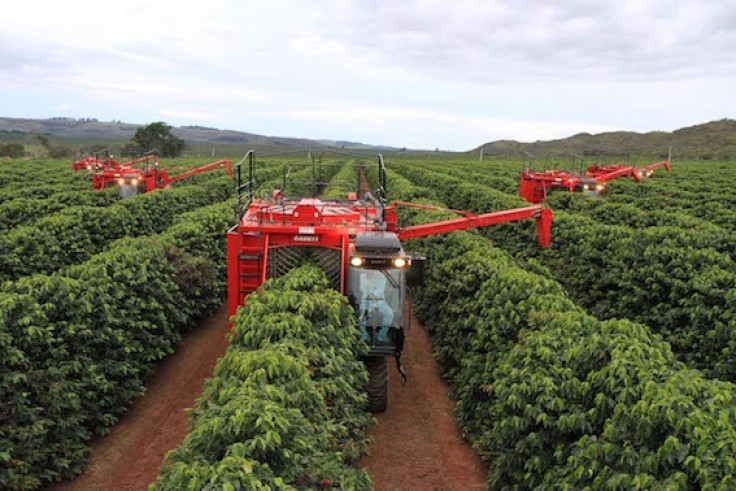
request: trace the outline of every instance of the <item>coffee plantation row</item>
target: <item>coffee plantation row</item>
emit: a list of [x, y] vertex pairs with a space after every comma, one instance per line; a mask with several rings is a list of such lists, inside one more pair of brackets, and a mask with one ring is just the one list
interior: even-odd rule
[[[603, 199], [554, 193], [547, 202], [556, 211], [551, 249], [538, 249], [532, 223], [518, 223], [430, 238], [405, 244], [429, 256], [426, 285], [413, 291], [414, 308], [432, 334], [435, 356], [451, 386], [461, 431], [489, 466], [488, 488], [550, 488], [731, 489], [736, 468], [734, 389], [732, 221], [728, 221], [734, 190], [727, 165], [690, 163], [644, 183], [614, 182]], [[91, 436], [104, 434], [140, 393], [157, 360], [169, 353], [183, 331], [224, 300], [224, 233], [234, 221], [232, 193], [218, 177], [187, 187], [194, 200], [206, 198], [200, 187], [224, 188], [209, 207], [189, 206], [178, 188], [124, 200], [76, 188], [86, 198], [70, 199], [61, 186], [79, 186], [77, 175], [53, 173], [46, 193], [31, 171], [20, 172], [17, 197], [8, 186], [19, 166], [0, 168], [0, 208], [24, 210], [28, 203], [12, 208], [14, 201], [38, 198], [49, 217], [19, 211], [0, 233], [10, 265], [0, 296], [0, 348], [5, 354], [0, 379], [0, 400], [12, 402], [0, 418], [0, 488], [30, 489], [80, 472]], [[370, 488], [370, 478], [352, 465], [368, 448], [363, 431], [372, 419], [363, 411], [365, 371], [355, 360], [362, 348], [356, 341], [354, 316], [344, 299], [327, 289], [321, 274], [308, 266], [283, 280], [269, 282], [236, 314], [234, 340], [193, 412], [191, 435], [167, 456], [155, 486], [160, 489], [221, 489], [230, 486]], [[519, 163], [510, 161], [387, 157], [389, 198], [483, 212], [525, 206], [515, 193]], [[35, 250], [16, 237], [19, 229], [65, 247]], [[437, 219], [443, 213], [411, 210], [401, 213], [403, 226]], [[335, 168], [319, 179], [333, 179], [333, 191], [351, 179], [349, 170]], [[85, 216], [122, 227], [124, 232], [92, 227]], [[376, 183], [375, 165], [365, 166], [371, 183]], [[81, 241], [63, 235], [70, 223]], [[13, 257], [14, 250], [29, 258], [27, 266]], [[69, 206], [52, 207], [54, 195]], [[33, 232], [39, 222], [53, 232]], [[51, 250], [60, 262], [44, 259]], [[159, 218], [154, 207], [167, 206]]]
[[[82, 471], [92, 436], [103, 436], [140, 395], [157, 362], [174, 350], [182, 332], [223, 303], [226, 273], [225, 234], [235, 221], [234, 183], [229, 177], [197, 177], [197, 183], [120, 200], [110, 190], [97, 193], [108, 197], [107, 206], [84, 206], [72, 204], [51, 215], [0, 233], [2, 276], [0, 295], [0, 348], [5, 355], [0, 363], [0, 398], [5, 404], [0, 419], [0, 489], [34, 489], [46, 483], [71, 478]], [[82, 180], [63, 163], [31, 162], [29, 166], [47, 167], [48, 174], [37, 173], [32, 188], [40, 190], [39, 176], [66, 176], [72, 181]], [[266, 187], [275, 187], [283, 179], [281, 166], [268, 166], [257, 174]], [[1, 178], [10, 180], [20, 171], [19, 182], [24, 182], [22, 166], [2, 169]], [[301, 169], [292, 175], [295, 180], [311, 176], [311, 169]], [[18, 195], [4, 204], [23, 199]]]
[[329, 289], [327, 277], [316, 265], [306, 264], [281, 278], [267, 281], [258, 292], [251, 295], [235, 317], [231, 345], [225, 356], [219, 360], [213, 378], [208, 381], [191, 419], [192, 432], [181, 445], [169, 453], [154, 489], [310, 489], [334, 487], [338, 489], [371, 489], [371, 478], [353, 465], [366, 452], [369, 444], [363, 431], [374, 420], [366, 410], [367, 398], [363, 390], [368, 378], [366, 368], [356, 357], [367, 352], [367, 344], [360, 340], [355, 314], [345, 298], [339, 292]]
[[[488, 488], [550, 488], [731, 489], [736, 468], [736, 415], [733, 384], [713, 379], [677, 360], [668, 343], [649, 327], [624, 319], [598, 320], [571, 301], [566, 290], [554, 277], [543, 261], [566, 253], [564, 239], [557, 243], [560, 230], [565, 228], [555, 217], [552, 249], [539, 253], [539, 261], [521, 257], [518, 262], [477, 234], [464, 232], [425, 240], [411, 245], [430, 255], [428, 284], [414, 293], [415, 308], [432, 334], [436, 357], [451, 384], [458, 420], [475, 449], [490, 463]], [[451, 207], [482, 202], [486, 211], [508, 207], [517, 198], [500, 196], [495, 189], [455, 181], [451, 175], [431, 172], [426, 165], [420, 174], [412, 164], [395, 167], [415, 182], [433, 182], [431, 189], [420, 189], [407, 179], [391, 175], [389, 193], [397, 198], [440, 197]], [[515, 224], [482, 231], [494, 237], [494, 244], [519, 251], [537, 250], [529, 225]], [[580, 266], [567, 274], [585, 275], [590, 266]], [[404, 224], [424, 219], [414, 211]]]

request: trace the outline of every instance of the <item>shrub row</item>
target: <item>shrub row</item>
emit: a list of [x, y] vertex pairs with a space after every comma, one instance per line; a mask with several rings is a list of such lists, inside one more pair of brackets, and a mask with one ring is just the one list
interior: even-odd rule
[[[451, 385], [451, 395], [456, 401], [456, 413], [464, 434], [483, 458], [490, 462], [488, 485], [490, 489], [600, 489], [605, 488], [674, 489], [730, 489], [736, 469], [736, 414], [733, 384], [704, 378], [700, 372], [687, 369], [675, 359], [668, 344], [644, 326], [627, 320], [599, 321], [575, 305], [556, 281], [521, 269], [509, 254], [493, 247], [476, 233], [460, 232], [409, 243], [428, 254], [427, 284], [413, 293], [415, 309], [431, 332], [436, 357]], [[413, 222], [433, 219], [414, 213]]]
[[225, 233], [232, 221], [233, 213], [230, 203], [221, 203], [182, 215], [178, 223], [161, 235], [116, 241], [110, 248], [87, 261], [51, 275], [33, 275], [5, 285], [0, 297], [0, 384], [0, 489], [34, 489], [51, 482], [73, 477], [83, 469], [90, 438], [105, 434], [109, 428], [144, 390], [144, 383], [158, 361], [173, 351], [183, 329], [221, 304], [225, 288]]
[[308, 263], [279, 279], [269, 280], [256, 292], [250, 295], [234, 317], [232, 344], [217, 366], [192, 414], [191, 431], [183, 443], [167, 455], [154, 489], [313, 489], [317, 488], [368, 489], [372, 486], [369, 476], [352, 465], [366, 452], [368, 444], [363, 430], [374, 420], [365, 409], [367, 402], [363, 389], [368, 377], [365, 367], [356, 357], [368, 348], [359, 338], [354, 312], [342, 295], [328, 288], [327, 278], [317, 266]]
[[423, 248], [432, 253], [427, 287], [417, 292], [415, 308], [431, 331], [438, 358], [450, 383], [463, 433], [490, 465], [488, 486], [493, 489], [566, 487], [571, 488], [726, 489], [734, 484], [736, 438], [733, 384], [706, 379], [698, 371], [687, 370], [675, 359], [667, 343], [644, 326], [625, 320], [600, 321], [584, 313], [567, 298], [558, 283], [520, 269], [506, 253], [488, 247], [486, 240], [472, 234], [460, 233], [423, 242]]
[[22, 224], [27, 225], [36, 220], [69, 207], [83, 205], [99, 207], [107, 207], [119, 199], [119, 194], [112, 189], [100, 192], [91, 190], [83, 191], [66, 191], [57, 193], [50, 197], [37, 199], [21, 197], [0, 204], [0, 233], [17, 227]]
[[[485, 229], [481, 233], [514, 254], [524, 266], [548, 276], [552, 274], [582, 306], [599, 318], [626, 318], [643, 323], [664, 336], [680, 359], [692, 367], [704, 370], [708, 376], [731, 381], [736, 381], [736, 304], [733, 300], [736, 290], [736, 265], [729, 255], [718, 251], [720, 239], [728, 245], [733, 239], [716, 226], [711, 226], [701, 235], [698, 230], [667, 226], [636, 228], [620, 225], [603, 225], [583, 215], [556, 212], [553, 228], [552, 247], [541, 251], [529, 237], [534, 223], [528, 221]], [[467, 209], [479, 213], [504, 205], [498, 191], [479, 185], [455, 185], [456, 178], [446, 177], [452, 186], [440, 186], [441, 174], [430, 174], [432, 187], [453, 208]], [[631, 209], [601, 204], [598, 209], [625, 213]], [[576, 202], [581, 198], [559, 198], [569, 202]], [[535, 256], [543, 262], [541, 267], [530, 257]], [[427, 176], [423, 175], [417, 179], [426, 182]], [[515, 201], [507, 201], [510, 208]]]
[[161, 232], [171, 225], [178, 214], [222, 201], [230, 197], [234, 186], [230, 178], [222, 177], [197, 186], [152, 192], [117, 202], [109, 207], [75, 206], [64, 209], [61, 213], [39, 220], [31, 225], [19, 227], [0, 235], [0, 282], [19, 278], [36, 273], [51, 273], [69, 265], [83, 262], [104, 249], [111, 241], [124, 237], [143, 236]]

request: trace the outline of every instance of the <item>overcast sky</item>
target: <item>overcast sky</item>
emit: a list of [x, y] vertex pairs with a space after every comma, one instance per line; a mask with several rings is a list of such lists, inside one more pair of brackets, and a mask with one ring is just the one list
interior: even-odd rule
[[0, 12], [0, 116], [41, 118], [54, 116], [87, 117], [144, 124], [161, 120], [173, 125], [202, 125], [268, 135], [345, 140], [401, 147], [466, 150], [495, 139], [546, 140], [583, 132], [672, 130], [718, 119], [736, 117], [736, 4], [734, 0], [502, 1], [267, 0], [89, 1], [18, 0], [4, 3]]

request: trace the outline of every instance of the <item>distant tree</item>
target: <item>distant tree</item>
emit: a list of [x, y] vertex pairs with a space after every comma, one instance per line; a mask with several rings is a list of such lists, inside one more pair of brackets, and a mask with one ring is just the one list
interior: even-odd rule
[[52, 158], [57, 158], [70, 157], [74, 155], [74, 150], [72, 147], [61, 145], [53, 145], [48, 148], [49, 156]]
[[144, 127], [138, 128], [133, 138], [124, 145], [124, 150], [130, 154], [142, 154], [153, 149], [159, 157], [177, 157], [182, 153], [186, 145], [186, 141], [171, 134], [171, 127], [163, 122], [154, 122]]
[[25, 152], [25, 148], [23, 144], [15, 142], [10, 142], [8, 143], [0, 144], [0, 157], [4, 157], [17, 158], [23, 156]]
[[99, 152], [108, 148], [108, 145], [107, 145], [103, 143], [95, 143], [91, 145], [90, 145], [89, 149], [91, 153], [98, 152]]
[[32, 138], [36, 140], [43, 148], [48, 150], [50, 146], [49, 138], [44, 135], [38, 134], [33, 134]]
[[133, 140], [130, 140], [122, 145], [120, 153], [122, 157], [136, 157], [141, 156], [141, 152], [137, 143], [133, 142]]

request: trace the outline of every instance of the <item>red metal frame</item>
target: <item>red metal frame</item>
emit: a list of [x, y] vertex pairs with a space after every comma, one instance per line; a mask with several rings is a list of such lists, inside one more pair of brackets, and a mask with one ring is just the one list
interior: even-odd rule
[[659, 162], [640, 168], [633, 166], [617, 164], [606, 165], [598, 163], [588, 167], [585, 173], [579, 173], [557, 170], [536, 171], [526, 168], [520, 173], [519, 195], [531, 203], [541, 203], [552, 190], [559, 189], [571, 192], [580, 191], [592, 191], [603, 192], [607, 182], [620, 177], [629, 177], [638, 182], [652, 176], [656, 168], [665, 167], [668, 173], [671, 169], [671, 148], [667, 160]]
[[644, 172], [634, 166], [626, 166], [618, 164], [606, 165], [598, 163], [587, 168], [586, 177], [592, 178], [601, 183], [606, 182], [621, 177], [630, 177], [639, 182], [641, 182], [644, 176]]
[[595, 188], [590, 190], [601, 192], [605, 189], [605, 185], [591, 178], [573, 172], [558, 170], [535, 171], [531, 169], [525, 169], [520, 173], [519, 190], [519, 195], [530, 203], [541, 203], [552, 190], [561, 190], [572, 192], [586, 190], [592, 186]]
[[[349, 253], [358, 232], [383, 230], [396, 233], [401, 241], [472, 228], [534, 218], [537, 224], [538, 242], [544, 247], [549, 246], [552, 220], [552, 211], [539, 205], [478, 215], [435, 207], [395, 201], [384, 208], [382, 222], [379, 217], [380, 209], [355, 201], [323, 201], [312, 197], [299, 200], [267, 201], [253, 201], [237, 225], [228, 232], [228, 296], [229, 314], [233, 315], [248, 294], [256, 290], [268, 277], [268, 258], [270, 251], [277, 248], [299, 246], [328, 248], [341, 251], [342, 270], [340, 289], [344, 293]], [[464, 215], [460, 218], [404, 228], [399, 227], [397, 209], [400, 205], [458, 212]], [[385, 226], [379, 227], [381, 221]]]
[[205, 172], [222, 167], [226, 168], [228, 175], [232, 176], [231, 162], [227, 160], [222, 160], [198, 167], [173, 177], [169, 177], [168, 171], [159, 168], [157, 159], [153, 156], [154, 164], [141, 169], [132, 167], [133, 164], [150, 160], [151, 156], [139, 158], [122, 165], [115, 167], [107, 167], [93, 175], [93, 189], [100, 190], [118, 184], [127, 178], [135, 181], [141, 191], [148, 192], [158, 189], [168, 188], [169, 185]]
[[120, 165], [115, 159], [110, 156], [103, 159], [99, 158], [96, 153], [94, 156], [88, 156], [73, 162], [73, 166], [72, 167], [74, 171], [87, 170], [97, 171], [104, 168], [111, 167], [119, 167]]

